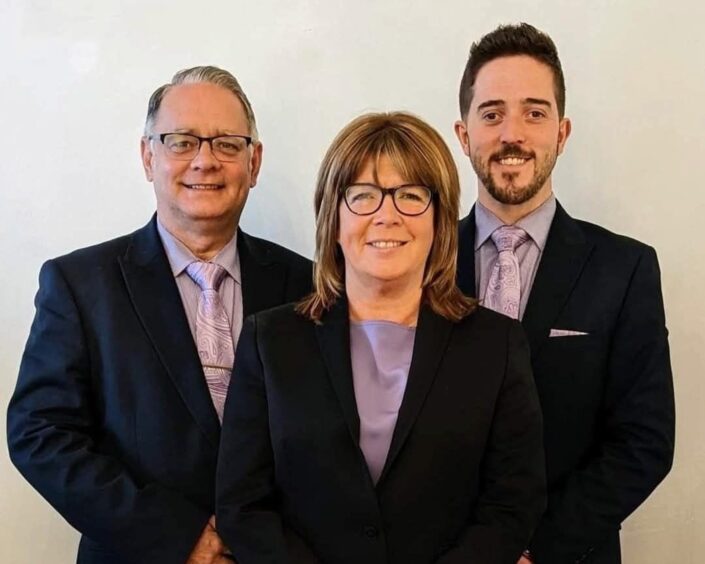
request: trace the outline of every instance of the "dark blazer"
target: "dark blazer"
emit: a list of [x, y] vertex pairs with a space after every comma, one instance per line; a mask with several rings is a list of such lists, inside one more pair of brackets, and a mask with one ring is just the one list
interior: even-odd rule
[[[621, 522], [645, 500], [671, 468], [674, 443], [674, 396], [657, 256], [651, 247], [588, 223], [571, 219], [558, 204], [522, 322], [530, 342], [532, 365], [544, 415], [546, 462], [549, 497], [548, 507], [530, 546], [538, 564], [585, 562], [610, 564], [620, 562], [619, 528]], [[466, 294], [475, 296], [474, 248], [475, 221], [474, 210], [459, 224], [458, 284]], [[551, 328], [586, 332], [585, 336], [550, 337]]]
[[[215, 472], [220, 430], [181, 300], [153, 219], [148, 225], [132, 234], [46, 262], [41, 270], [35, 317], [22, 360], [16, 389], [9, 405], [7, 429], [11, 459], [25, 477], [82, 536], [77, 560], [82, 563], [184, 563], [214, 509]], [[244, 315], [299, 298], [311, 289], [311, 262], [277, 245], [238, 232], [238, 249], [241, 265]]]
[[545, 491], [540, 410], [529, 368], [528, 349], [519, 324], [482, 308], [459, 323], [452, 323], [424, 308], [420, 312], [408, 382], [384, 469], [375, 488], [359, 446], [359, 422], [352, 380], [347, 302], [342, 298], [318, 325], [295, 313], [291, 305], [258, 314], [247, 321], [238, 346], [238, 362], [226, 403], [217, 480], [217, 518], [218, 530], [240, 564], [319, 562], [330, 564], [516, 563], [544, 507]]

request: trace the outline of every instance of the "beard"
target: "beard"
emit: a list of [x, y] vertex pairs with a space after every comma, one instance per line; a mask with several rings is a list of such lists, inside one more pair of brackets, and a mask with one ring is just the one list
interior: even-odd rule
[[[548, 153], [541, 161], [537, 160], [536, 154], [532, 151], [525, 151], [517, 145], [507, 145], [501, 150], [491, 155], [487, 161], [483, 161], [481, 155], [477, 152], [471, 154], [471, 163], [479, 180], [495, 200], [506, 205], [517, 205], [529, 201], [540, 191], [550, 176], [557, 160], [558, 149]], [[534, 160], [534, 174], [528, 183], [522, 186], [515, 183], [520, 172], [502, 172], [502, 185], [496, 182], [492, 175], [491, 168], [492, 161], [513, 157]]]

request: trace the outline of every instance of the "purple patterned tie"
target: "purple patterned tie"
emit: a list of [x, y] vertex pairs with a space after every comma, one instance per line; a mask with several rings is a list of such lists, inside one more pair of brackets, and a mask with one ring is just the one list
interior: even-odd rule
[[218, 264], [200, 261], [189, 264], [186, 270], [189, 276], [201, 289], [196, 319], [196, 344], [211, 397], [220, 421], [222, 422], [223, 409], [234, 361], [234, 350], [230, 323], [222, 301], [218, 293], [218, 289], [226, 274], [226, 270]]
[[491, 235], [493, 241], [499, 253], [495, 264], [492, 270], [485, 296], [484, 306], [518, 320], [521, 297], [521, 285], [519, 264], [515, 251], [518, 246], [528, 240], [529, 236], [525, 231], [518, 227], [506, 225], [495, 230]]

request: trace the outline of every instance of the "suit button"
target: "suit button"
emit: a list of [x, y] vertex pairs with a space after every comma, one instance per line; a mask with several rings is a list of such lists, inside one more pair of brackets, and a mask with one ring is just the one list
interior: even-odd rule
[[364, 527], [364, 535], [371, 539], [378, 537], [379, 533], [379, 532], [378, 528], [374, 526], [369, 525]]

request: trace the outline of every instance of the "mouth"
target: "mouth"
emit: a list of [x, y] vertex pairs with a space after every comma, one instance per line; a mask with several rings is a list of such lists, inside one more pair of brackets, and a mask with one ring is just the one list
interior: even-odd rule
[[190, 190], [205, 191], [212, 191], [221, 189], [225, 186], [222, 184], [207, 183], [189, 184], [183, 183], [183, 186]]
[[530, 160], [530, 157], [509, 156], [505, 157], [492, 159], [496, 162], [504, 166], [520, 166], [524, 164]]
[[380, 249], [388, 249], [401, 247], [407, 243], [407, 241], [391, 240], [376, 240], [365, 243], [373, 248]]

